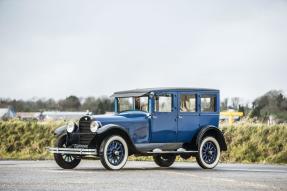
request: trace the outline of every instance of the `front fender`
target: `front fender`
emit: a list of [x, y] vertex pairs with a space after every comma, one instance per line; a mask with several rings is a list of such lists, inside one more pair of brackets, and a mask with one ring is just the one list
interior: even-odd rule
[[117, 125], [113, 124], [109, 124], [107, 125], [106, 125], [98, 129], [96, 133], [98, 135], [100, 135], [110, 130], [114, 129], [118, 129], [124, 131], [128, 136], [128, 132], [124, 127]]
[[127, 129], [121, 126], [113, 124], [108, 124], [98, 129], [96, 133], [94, 138], [90, 144], [91, 147], [94, 147], [91, 145], [97, 146], [95, 147], [99, 148], [102, 142], [106, 137], [111, 136], [116, 134], [122, 136], [126, 141], [128, 145], [129, 149], [129, 154], [133, 154], [138, 153], [130, 137]]
[[60, 127], [59, 126], [56, 130], [55, 128], [54, 134], [58, 137], [60, 137], [62, 135], [66, 134], [66, 131], [67, 127], [68, 126], [64, 125]]

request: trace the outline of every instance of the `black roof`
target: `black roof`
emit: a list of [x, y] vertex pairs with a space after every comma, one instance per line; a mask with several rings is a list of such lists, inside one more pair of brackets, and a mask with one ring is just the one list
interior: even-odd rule
[[151, 88], [137, 89], [122, 91], [115, 92], [111, 97], [128, 97], [137, 96], [141, 96], [154, 91], [189, 91], [220, 91], [216, 89], [200, 88], [195, 88], [177, 87], [160, 87], [158, 88]]

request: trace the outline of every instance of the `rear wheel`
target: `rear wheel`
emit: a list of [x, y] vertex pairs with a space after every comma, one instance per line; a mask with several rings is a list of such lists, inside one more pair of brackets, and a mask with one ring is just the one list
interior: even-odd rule
[[176, 155], [170, 154], [166, 154], [160, 155], [162, 154], [158, 154], [153, 156], [154, 161], [158, 166], [163, 167], [170, 167], [174, 162], [176, 158]]
[[218, 141], [213, 137], [212, 137], [209, 136], [204, 138], [200, 145], [199, 151], [197, 156], [196, 157], [197, 162], [202, 168], [207, 169], [211, 169], [215, 167], [218, 164], [220, 156], [220, 147]]
[[[54, 156], [54, 158], [56, 162], [61, 168], [66, 169], [72, 169], [76, 167], [80, 162], [81, 160], [80, 158], [76, 158], [74, 155], [64, 154], [59, 154], [55, 153]], [[63, 137], [59, 137], [56, 143], [56, 147], [61, 148], [65, 148], [67, 147], [66, 142], [66, 136], [61, 136]]]
[[125, 139], [120, 136], [116, 135], [112, 135], [114, 136], [107, 137], [101, 144], [100, 149], [100, 156], [101, 162], [104, 167], [109, 170], [118, 170], [122, 168], [123, 168], [127, 161], [128, 157], [128, 147], [126, 142]]

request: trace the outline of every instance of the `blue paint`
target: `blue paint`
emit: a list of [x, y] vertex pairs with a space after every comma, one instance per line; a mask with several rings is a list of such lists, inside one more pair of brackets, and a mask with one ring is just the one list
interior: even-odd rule
[[[118, 125], [125, 128], [134, 144], [145, 143], [154, 143], [189, 142], [200, 130], [202, 128], [209, 125], [218, 127], [219, 121], [220, 102], [218, 90], [194, 89], [171, 89], [155, 90], [152, 91], [155, 95], [172, 94], [172, 112], [155, 112], [155, 96], [153, 96], [148, 93], [149, 97], [148, 103], [149, 107], [148, 113], [140, 111], [131, 111], [120, 113], [118, 113], [118, 105], [117, 96], [115, 99], [115, 115], [95, 115], [91, 117], [94, 120], [100, 121], [103, 126], [110, 124]], [[188, 94], [195, 95], [196, 99], [196, 112], [180, 112], [180, 94]], [[200, 98], [204, 95], [215, 96], [216, 101], [215, 112], [201, 112], [201, 104]]]

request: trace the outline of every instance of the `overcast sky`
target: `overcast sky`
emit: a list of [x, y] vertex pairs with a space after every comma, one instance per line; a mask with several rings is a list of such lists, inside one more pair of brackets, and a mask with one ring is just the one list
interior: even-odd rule
[[238, 96], [247, 99], [253, 99], [271, 89], [287, 90], [287, 1], [274, 0], [202, 1], [166, 1], [135, 1], [106, 1], [38, 0], [34, 1], [22, 0], [0, 0], [0, 97], [29, 99], [33, 97], [62, 98], [72, 94], [83, 97], [90, 96], [111, 95], [114, 91], [138, 88], [167, 86], [220, 88], [222, 97]]

